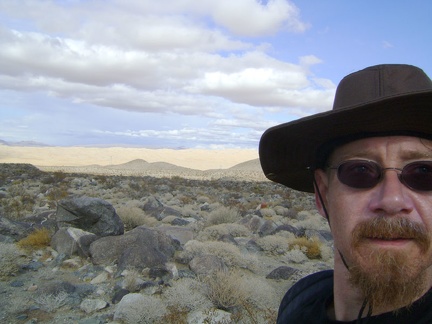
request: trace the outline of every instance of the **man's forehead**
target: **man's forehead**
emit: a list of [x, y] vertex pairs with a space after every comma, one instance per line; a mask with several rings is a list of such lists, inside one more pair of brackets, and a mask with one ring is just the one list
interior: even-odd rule
[[345, 159], [353, 157], [365, 157], [383, 154], [390, 151], [397, 153], [399, 158], [403, 160], [424, 159], [428, 159], [432, 158], [432, 141], [427, 139], [409, 136], [386, 136], [382, 137], [370, 137], [357, 140], [347, 143], [336, 148], [331, 156], [330, 160], [337, 159]]

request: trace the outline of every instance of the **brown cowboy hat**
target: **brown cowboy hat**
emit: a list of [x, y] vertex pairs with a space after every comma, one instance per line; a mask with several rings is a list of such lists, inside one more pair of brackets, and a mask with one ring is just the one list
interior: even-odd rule
[[432, 81], [422, 70], [412, 65], [390, 64], [385, 64], [370, 67], [346, 76], [338, 86], [332, 110], [303, 118], [273, 127], [264, 132], [260, 140], [259, 149], [260, 162], [265, 175], [269, 179], [300, 191], [314, 192], [312, 170], [321, 166], [323, 152], [329, 151], [334, 143], [343, 143], [352, 140], [371, 136], [405, 134], [428, 138], [432, 137]]

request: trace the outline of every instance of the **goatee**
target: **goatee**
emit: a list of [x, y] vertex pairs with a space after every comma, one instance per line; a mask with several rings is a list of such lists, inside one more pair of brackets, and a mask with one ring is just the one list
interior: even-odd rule
[[[363, 293], [369, 304], [374, 310], [383, 309], [395, 309], [410, 305], [424, 293], [427, 276], [426, 271], [428, 264], [423, 256], [426, 256], [430, 248], [430, 238], [426, 229], [422, 224], [412, 222], [404, 218], [391, 218], [377, 217], [370, 221], [366, 221], [358, 224], [353, 231], [352, 252], [356, 257], [349, 269], [351, 284], [359, 288]], [[366, 242], [371, 239], [391, 240], [396, 239], [406, 239], [413, 240], [421, 252], [416, 258], [408, 251], [370, 247]]]

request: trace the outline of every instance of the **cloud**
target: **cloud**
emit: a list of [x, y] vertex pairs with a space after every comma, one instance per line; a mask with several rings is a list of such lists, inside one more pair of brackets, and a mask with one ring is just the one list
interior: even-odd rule
[[[256, 142], [260, 133], [271, 124], [260, 120], [274, 120], [271, 113], [282, 111], [295, 115], [328, 109], [334, 94], [334, 85], [328, 80], [317, 78], [310, 70], [322, 61], [313, 55], [302, 57], [295, 63], [284, 62], [271, 56], [271, 45], [260, 40], [262, 36], [288, 32], [303, 33], [309, 26], [301, 20], [299, 9], [291, 2], [284, 0], [257, 1], [253, 0], [176, 0], [154, 1], [145, 0], [77, 1], [30, 1], [20, 2], [5, 0], [0, 3], [0, 40], [2, 47], [0, 54], [0, 87], [13, 93], [30, 94], [43, 94], [48, 98], [55, 98], [51, 107], [60, 103], [57, 99], [63, 100], [65, 107], [105, 108], [107, 113], [113, 109], [125, 112], [135, 112], [160, 116], [152, 129], [126, 129], [122, 130], [97, 127], [95, 133], [130, 137], [193, 138], [203, 141], [213, 136], [215, 142], [226, 142], [237, 133]], [[170, 124], [171, 130], [161, 130], [162, 118], [174, 115], [208, 125], [195, 130]], [[45, 105], [38, 105], [39, 112], [43, 113]]]

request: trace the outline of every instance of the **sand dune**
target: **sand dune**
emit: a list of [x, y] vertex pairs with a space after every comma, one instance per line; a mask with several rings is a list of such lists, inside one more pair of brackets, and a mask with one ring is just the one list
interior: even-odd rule
[[124, 164], [136, 160], [143, 160], [148, 163], [161, 162], [169, 163], [178, 166], [197, 170], [226, 169], [230, 168], [238, 164], [258, 158], [258, 153], [256, 149], [235, 149], [219, 150], [187, 149], [181, 150], [163, 149], [129, 148], [117, 147], [101, 148], [79, 147], [27, 147], [0, 145], [0, 163], [28, 163], [39, 167], [58, 166], [111, 166]]

